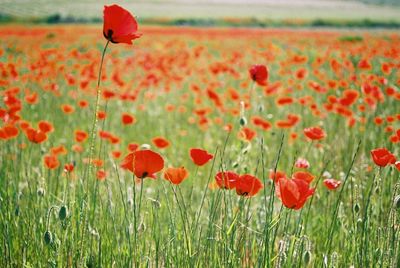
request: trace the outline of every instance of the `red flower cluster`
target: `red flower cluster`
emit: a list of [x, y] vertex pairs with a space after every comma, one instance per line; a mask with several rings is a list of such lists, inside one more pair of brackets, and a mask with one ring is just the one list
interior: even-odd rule
[[234, 172], [230, 171], [223, 172], [218, 172], [215, 176], [215, 181], [219, 188], [224, 189], [229, 189], [227, 190], [235, 189], [237, 194], [242, 196], [251, 197], [256, 195], [263, 187], [261, 181], [257, 178], [251, 175], [247, 174], [243, 175], [239, 175]]

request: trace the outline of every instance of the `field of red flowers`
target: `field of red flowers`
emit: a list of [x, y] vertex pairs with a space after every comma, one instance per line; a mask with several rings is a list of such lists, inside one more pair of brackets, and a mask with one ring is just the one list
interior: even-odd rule
[[398, 32], [224, 28], [186, 28], [139, 26], [140, 35], [121, 36], [116, 24], [105, 22], [103, 32], [100, 25], [60, 25], [52, 26], [0, 25], [0, 66], [0, 195], [1, 267], [187, 267], [191, 266], [222, 267], [397, 267], [400, 263], [399, 215], [400, 209], [400, 79], [400, 36]]

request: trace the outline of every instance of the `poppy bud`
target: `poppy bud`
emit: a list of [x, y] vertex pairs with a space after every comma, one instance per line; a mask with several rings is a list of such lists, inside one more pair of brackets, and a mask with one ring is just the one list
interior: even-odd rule
[[63, 221], [67, 218], [68, 214], [68, 210], [67, 206], [63, 205], [63, 207], [62, 205], [59, 211], [59, 214], [58, 215], [60, 220]]
[[360, 210], [360, 207], [358, 203], [357, 202], [354, 206], [354, 212], [358, 214]]
[[140, 146], [140, 150], [148, 150], [152, 147], [148, 144], [143, 144]]
[[232, 165], [233, 168], [237, 168], [239, 165], [239, 163], [238, 162], [234, 162]]
[[395, 209], [400, 210], [400, 195], [397, 195], [394, 200], [394, 205]]
[[259, 105], [258, 110], [261, 114], [262, 111], [263, 113], [264, 107], [263, 105]]
[[20, 213], [20, 209], [18, 205], [17, 205], [15, 209], [15, 213], [14, 211], [15, 215], [16, 216], [18, 217]]
[[307, 250], [307, 251], [304, 252], [303, 256], [303, 260], [306, 266], [307, 265], [310, 263], [311, 259], [311, 252]]
[[245, 126], [247, 123], [247, 119], [243, 116], [241, 117], [239, 122], [241, 126]]
[[38, 196], [43, 197], [45, 194], [45, 190], [42, 188], [38, 188], [37, 191]]
[[45, 244], [49, 245], [53, 242], [53, 238], [52, 234], [48, 229], [44, 234], [44, 240]]

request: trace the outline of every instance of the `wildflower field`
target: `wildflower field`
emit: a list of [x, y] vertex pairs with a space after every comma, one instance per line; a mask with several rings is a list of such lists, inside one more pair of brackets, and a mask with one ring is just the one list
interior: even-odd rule
[[0, 25], [0, 197], [1, 267], [380, 267], [400, 267], [400, 147], [400, 35], [398, 31], [353, 31], [223, 28], [199, 28], [143, 26], [129, 23], [120, 30], [115, 14], [107, 16], [105, 8], [104, 25]]

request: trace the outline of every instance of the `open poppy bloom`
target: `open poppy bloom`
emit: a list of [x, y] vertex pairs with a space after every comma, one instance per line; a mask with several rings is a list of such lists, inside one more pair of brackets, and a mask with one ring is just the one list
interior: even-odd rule
[[127, 155], [122, 162], [121, 167], [130, 171], [134, 173], [137, 178], [143, 179], [147, 177], [154, 178], [156, 173], [163, 169], [164, 165], [164, 161], [162, 157], [157, 153], [150, 150], [139, 150], [134, 152]]
[[227, 171], [223, 172], [218, 172], [215, 176], [215, 180], [219, 188], [226, 189], [231, 189], [235, 188], [236, 184], [240, 177], [239, 175], [231, 171]]
[[309, 197], [313, 195], [316, 189], [309, 187], [309, 183], [307, 181], [298, 179], [293, 179], [281, 178], [278, 183], [276, 190], [278, 198], [282, 201], [283, 205], [290, 209], [298, 210], [302, 208]]
[[119, 6], [114, 4], [110, 6], [104, 6], [104, 15], [103, 34], [106, 39], [113, 43], [121, 43], [132, 44], [132, 40], [139, 38], [142, 35], [137, 33], [138, 26], [135, 19], [130, 12]]
[[336, 180], [332, 179], [325, 179], [323, 182], [326, 187], [330, 190], [335, 190], [341, 185], [341, 181]]
[[310, 128], [305, 128], [304, 131], [305, 136], [311, 139], [312, 140], [320, 140], [326, 137], [326, 134], [322, 128], [318, 127], [308, 127]]
[[239, 177], [235, 184], [236, 192], [239, 195], [249, 197], [255, 196], [263, 187], [261, 181], [257, 178], [251, 175], [246, 174]]
[[40, 130], [36, 130], [32, 128], [29, 128], [25, 130], [25, 133], [29, 141], [30, 141], [37, 144], [44, 142], [46, 139], [47, 141], [47, 135], [43, 132]]
[[206, 164], [207, 162], [213, 158], [213, 155], [208, 153], [206, 150], [204, 150], [196, 148], [192, 148], [191, 150], [190, 148], [190, 156], [194, 164], [195, 164], [198, 166], [202, 166]]
[[164, 172], [164, 178], [172, 183], [176, 185], [180, 184], [183, 180], [187, 178], [189, 174], [187, 170], [183, 167], [176, 168], [170, 167], [171, 168], [167, 168]]
[[56, 156], [52, 155], [48, 155], [44, 156], [44, 162], [45, 166], [49, 169], [53, 169], [57, 168], [60, 164]]
[[253, 65], [249, 70], [249, 72], [251, 79], [257, 83], [258, 85], [262, 86], [266, 85], [266, 83], [268, 79], [268, 70], [266, 66], [264, 65]]
[[371, 150], [371, 155], [375, 164], [381, 167], [384, 167], [390, 164], [394, 164], [396, 162], [396, 158], [395, 157], [390, 151], [385, 148], [376, 148], [378, 149]]

